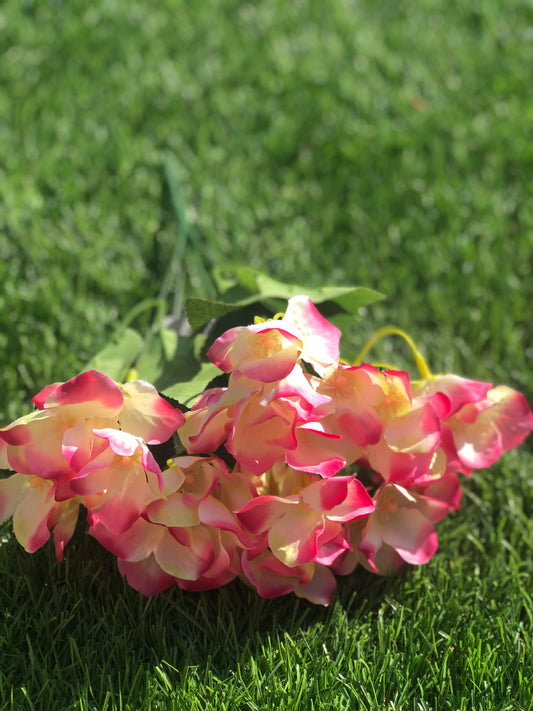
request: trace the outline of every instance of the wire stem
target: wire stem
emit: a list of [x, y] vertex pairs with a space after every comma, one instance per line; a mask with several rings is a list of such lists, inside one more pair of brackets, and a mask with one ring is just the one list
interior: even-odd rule
[[412, 339], [403, 331], [397, 327], [387, 326], [380, 329], [372, 336], [354, 361], [353, 365], [358, 365], [362, 363], [365, 356], [377, 342], [387, 335], [397, 335], [402, 337], [409, 345], [414, 356], [416, 364], [422, 379], [426, 380], [431, 378], [431, 372], [425, 360], [416, 347]]

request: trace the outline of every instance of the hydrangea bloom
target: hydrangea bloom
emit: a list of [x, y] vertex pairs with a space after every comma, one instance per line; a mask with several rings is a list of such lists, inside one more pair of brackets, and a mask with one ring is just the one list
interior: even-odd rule
[[[36, 410], [0, 430], [0, 467], [16, 472], [0, 482], [0, 521], [12, 517], [15, 536], [30, 553], [42, 546], [52, 533], [58, 560], [73, 533], [81, 504], [86, 510], [90, 534], [117, 557], [119, 570], [133, 587], [151, 596], [175, 584], [188, 591], [217, 588], [238, 577], [268, 599], [291, 592], [315, 603], [328, 604], [336, 586], [335, 575], [347, 575], [359, 565], [383, 575], [396, 571], [403, 565], [427, 563], [438, 547], [435, 525], [449, 512], [460, 507], [460, 476], [493, 464], [503, 452], [519, 445], [533, 428], [533, 415], [524, 397], [512, 389], [449, 375], [432, 376], [416, 353], [423, 380], [412, 382], [406, 372], [379, 368], [364, 362], [352, 365], [339, 361], [340, 331], [320, 314], [307, 296], [290, 298], [285, 315], [228, 330], [209, 347], [208, 356], [228, 378], [227, 386], [206, 389], [185, 415], [166, 401], [150, 384], [140, 380], [120, 385], [98, 371], [87, 371], [67, 382], [49, 385], [33, 398]], [[173, 443], [177, 435], [184, 451], [162, 463], [156, 445]]]

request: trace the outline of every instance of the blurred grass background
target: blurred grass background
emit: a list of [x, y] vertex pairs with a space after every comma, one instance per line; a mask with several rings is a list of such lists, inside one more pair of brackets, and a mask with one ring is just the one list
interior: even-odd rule
[[[347, 336], [355, 354], [376, 328], [392, 322], [412, 334], [435, 372], [447, 370], [516, 387], [532, 400], [533, 106], [533, 8], [527, 0], [381, 2], [344, 0], [281, 2], [96, 0], [88, 5], [80, 0], [9, 0], [0, 5], [0, 409], [2, 424], [26, 412], [32, 395], [49, 382], [71, 378], [109, 339], [116, 325], [140, 299], [157, 295], [176, 238], [176, 223], [164, 195], [163, 155], [169, 150], [178, 162], [188, 218], [202, 236], [204, 255], [210, 264], [247, 263], [284, 280], [307, 284], [364, 285], [386, 293], [387, 300], [368, 307]], [[48, 549], [27, 557], [12, 541], [0, 547], [5, 612], [0, 708], [92, 709], [111, 708], [317, 708], [450, 709], [532, 709], [532, 504], [531, 443], [490, 471], [468, 482], [464, 509], [439, 526], [442, 550], [428, 566], [393, 581], [342, 582], [339, 601], [327, 612], [294, 600], [261, 602], [239, 585], [198, 597], [171, 591], [149, 602], [124, 587], [111, 561], [90, 541], [75, 541], [61, 566]], [[404, 367], [412, 364], [404, 347], [394, 341], [375, 353]]]

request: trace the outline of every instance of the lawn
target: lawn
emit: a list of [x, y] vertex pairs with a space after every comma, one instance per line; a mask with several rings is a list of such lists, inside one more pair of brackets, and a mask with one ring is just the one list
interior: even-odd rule
[[[469, 2], [465, 0], [281, 2], [100, 0], [89, 4], [76, 0], [10, 0], [0, 5], [0, 424], [27, 413], [31, 397], [47, 384], [78, 374], [140, 300], [156, 297], [166, 276], [169, 308], [181, 288], [182, 268], [167, 272], [179, 233], [163, 167], [169, 154], [176, 165], [188, 221], [197, 236], [207, 265], [249, 264], [283, 281], [310, 285], [363, 285], [384, 293], [388, 298], [364, 308], [345, 336], [354, 357], [374, 330], [391, 322], [412, 334], [434, 372], [452, 372], [517, 388], [533, 403], [533, 278], [532, 9], [527, 0]], [[1, 527], [0, 709], [77, 711], [331, 709], [520, 711], [533, 710], [533, 449], [532, 440], [464, 483], [463, 507], [438, 525], [440, 548], [429, 564], [387, 580], [359, 571], [341, 582], [331, 607], [316, 607], [294, 596], [264, 601], [238, 581], [214, 592], [195, 594], [173, 589], [147, 600], [123, 582], [111, 556], [79, 529], [59, 564], [50, 545], [28, 556], [13, 539], [9, 521]], [[394, 362], [416, 374], [408, 350], [393, 338], [376, 349], [375, 358]], [[201, 283], [193, 276], [186, 289], [201, 296]], [[146, 313], [134, 322], [141, 330], [147, 326]]]

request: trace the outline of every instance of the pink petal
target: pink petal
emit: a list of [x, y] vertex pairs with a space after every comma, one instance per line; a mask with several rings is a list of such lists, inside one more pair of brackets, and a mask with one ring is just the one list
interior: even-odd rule
[[287, 509], [286, 514], [274, 521], [268, 534], [269, 545], [274, 555], [286, 565], [293, 567], [313, 561], [318, 552], [317, 535], [323, 530], [324, 524], [322, 515], [316, 512], [308, 510], [302, 506]]
[[53, 528], [53, 535], [56, 557], [58, 561], [62, 561], [65, 547], [70, 540], [75, 530], [79, 515], [79, 503], [74, 501], [69, 501], [60, 507], [61, 509], [57, 522]]
[[0, 433], [0, 469], [12, 469], [9, 463], [8, 454], [8, 447], [7, 443], [3, 440], [1, 430]]
[[347, 494], [347, 486], [352, 477], [348, 476], [338, 476], [333, 478], [320, 480], [314, 483], [302, 490], [301, 495], [302, 500], [308, 504], [313, 510], [322, 512], [328, 511], [339, 503], [343, 502]]
[[402, 487], [395, 484], [390, 484], [383, 487], [377, 495], [377, 508], [370, 518], [362, 534], [358, 549], [366, 555], [371, 565], [375, 566], [375, 557], [383, 545], [392, 547], [402, 559], [409, 563], [420, 564], [427, 562], [437, 549], [438, 541], [433, 526], [421, 512], [417, 498]]
[[340, 436], [335, 434], [328, 434], [316, 426], [321, 423], [313, 423], [308, 427], [304, 425], [295, 429], [297, 445], [295, 449], [286, 451], [286, 462], [295, 469], [318, 474], [324, 477], [332, 477], [345, 466], [346, 460], [336, 454], [335, 447]]
[[16, 473], [9, 477], [4, 479], [0, 479], [0, 523], [11, 517], [20, 503], [29, 492], [31, 478], [20, 473]]
[[331, 603], [331, 599], [336, 589], [337, 585], [335, 577], [329, 569], [323, 565], [316, 564], [313, 577], [307, 584], [298, 584], [294, 591], [297, 596], [315, 604], [319, 604], [327, 606]]
[[148, 447], [141, 438], [133, 436], [126, 432], [109, 428], [104, 429], [94, 429], [93, 432], [96, 436], [108, 440], [110, 450], [121, 457], [134, 457], [139, 451], [141, 455], [141, 462], [144, 469], [155, 474], [157, 477], [160, 487], [162, 487], [161, 471]]
[[208, 590], [222, 586], [234, 579], [236, 575], [241, 573], [241, 567], [238, 554], [235, 556], [234, 536], [230, 533], [224, 533], [211, 529], [214, 558], [213, 562], [206, 572], [194, 581], [188, 580], [177, 579], [179, 587], [186, 590], [192, 590], [197, 591]]
[[228, 510], [224, 504], [211, 496], [199, 503], [198, 514], [201, 522], [222, 530], [230, 531], [236, 535], [242, 546], [250, 546], [251, 542], [244, 532], [241, 526], [233, 513]]
[[62, 455], [70, 467], [74, 471], [78, 472], [86, 466], [90, 460], [98, 456], [108, 446], [99, 438], [95, 438], [92, 430], [86, 423], [81, 421], [65, 431], [62, 440], [61, 449]]
[[43, 486], [31, 487], [26, 495], [22, 500], [13, 515], [13, 527], [16, 538], [28, 553], [33, 553], [47, 541], [50, 535], [48, 520], [54, 509], [57, 505], [53, 497], [49, 495], [50, 490], [43, 482]]
[[47, 399], [59, 386], [63, 385], [63, 382], [57, 382], [49, 385], [44, 388], [36, 395], [32, 399], [35, 405], [39, 410], [43, 410]]
[[3, 450], [2, 458], [7, 460], [9, 467], [22, 474], [33, 474], [46, 478], [51, 478], [70, 473], [70, 469], [61, 452], [61, 439], [65, 428], [65, 424], [62, 419], [52, 416], [47, 412], [36, 411], [18, 419], [10, 425], [0, 430], [0, 438], [7, 446]]
[[89, 530], [89, 534], [95, 538], [107, 549], [117, 557], [130, 562], [139, 562], [150, 556], [157, 547], [164, 534], [165, 528], [151, 523], [142, 518], [137, 518], [130, 528], [118, 534], [112, 533], [106, 526], [99, 522], [94, 523]]
[[268, 599], [291, 593], [300, 582], [306, 583], [311, 579], [314, 569], [314, 564], [290, 568], [274, 557], [270, 551], [266, 550], [256, 555], [247, 551], [243, 551], [242, 560], [243, 573], [256, 589], [260, 596]]
[[366, 516], [373, 512], [375, 505], [362, 483], [353, 476], [337, 476], [330, 479], [325, 479], [310, 485], [301, 492], [302, 500], [309, 504], [313, 509], [324, 512], [330, 521], [346, 522]]
[[474, 423], [486, 425], [492, 423], [499, 433], [503, 450], [507, 451], [520, 445], [533, 429], [533, 415], [525, 398], [522, 394], [505, 386], [499, 386], [489, 391], [488, 398], [494, 405], [482, 411]]
[[433, 482], [414, 486], [411, 491], [417, 494], [418, 506], [421, 513], [429, 520], [433, 523], [437, 523], [449, 512], [460, 508], [462, 492], [457, 474], [453, 473], [448, 473]]
[[218, 458], [180, 457], [173, 460], [175, 466], [182, 467], [185, 478], [182, 488], [182, 492], [185, 502], [191, 505], [196, 505], [202, 500], [206, 498], [218, 486], [219, 478], [227, 473], [226, 465]]
[[207, 354], [211, 361], [225, 372], [235, 371], [249, 378], [265, 382], [272, 382], [280, 380], [290, 373], [297, 361], [300, 342], [298, 338], [277, 326], [278, 322], [273, 321], [248, 327], [239, 327], [231, 329], [217, 339]]
[[298, 500], [266, 495], [252, 499], [239, 510], [236, 514], [239, 520], [247, 530], [254, 534], [257, 534], [269, 530], [275, 521], [287, 511], [286, 506], [298, 506]]
[[157, 490], [154, 477], [150, 477], [148, 472], [138, 463], [116, 458], [109, 468], [98, 470], [81, 479], [72, 479], [72, 489], [88, 494], [97, 493], [100, 487], [101, 495], [95, 504], [86, 500], [89, 520], [94, 527], [99, 522], [115, 534], [122, 533], [131, 526], [140, 515], [147, 504], [155, 498]]
[[108, 441], [110, 449], [117, 455], [125, 457], [132, 457], [138, 450], [142, 448], [142, 439], [127, 432], [112, 428], [93, 429], [94, 435]]
[[[298, 363], [284, 379], [263, 388], [262, 395], [259, 403], [263, 406], [267, 406], [275, 400], [282, 398], [292, 398], [294, 401], [297, 397], [301, 401], [300, 406], [305, 414], [300, 418], [307, 422], [313, 414], [313, 409], [318, 408], [327, 404], [332, 400], [329, 396], [317, 391], [319, 379], [304, 372]], [[315, 419], [322, 416], [320, 413]]]
[[187, 413], [185, 423], [179, 430], [179, 436], [181, 441], [189, 453], [199, 453], [215, 451], [225, 440], [231, 431], [232, 423], [231, 417], [226, 409], [222, 409], [218, 411], [210, 413], [206, 410], [194, 411]]
[[404, 393], [410, 403], [412, 398], [409, 376], [407, 372], [395, 370], [386, 370], [382, 372], [388, 384], [399, 391]]
[[432, 525], [418, 510], [402, 508], [390, 520], [383, 530], [383, 541], [395, 549], [402, 559], [411, 564], [423, 564], [429, 561], [438, 548], [438, 538]]
[[346, 411], [342, 412], [334, 419], [336, 431], [341, 435], [347, 438], [359, 447], [365, 447], [379, 442], [382, 432], [382, 423], [373, 410], [365, 410], [360, 412], [352, 411]]
[[169, 530], [165, 528], [160, 542], [154, 554], [157, 562], [165, 572], [172, 576], [186, 580], [196, 580], [207, 571], [214, 561], [214, 554], [210, 535], [202, 526], [194, 527], [194, 536], [189, 545], [184, 545], [176, 540]]
[[89, 370], [58, 386], [48, 396], [45, 402], [41, 402], [40, 393], [38, 399], [44, 409], [48, 409], [61, 406], [69, 406], [82, 404], [89, 417], [115, 417], [123, 406], [124, 399], [120, 387], [110, 378], [97, 370]]
[[324, 565], [331, 566], [338, 557], [351, 547], [343, 532], [340, 524], [326, 521], [326, 528], [324, 532], [317, 537], [318, 548], [317, 553], [314, 559], [316, 563]]
[[296, 412], [289, 404], [277, 401], [266, 407], [262, 408], [256, 400], [250, 400], [244, 404], [236, 406], [234, 416], [234, 429], [231, 437], [225, 445], [228, 450], [242, 466], [254, 474], [260, 475], [272, 466], [276, 461], [285, 456], [286, 449], [293, 449], [296, 445], [294, 430], [296, 419]]
[[392, 418], [383, 433], [384, 439], [389, 447], [395, 451], [406, 453], [424, 453], [435, 449], [440, 441], [440, 422], [430, 402], [415, 407], [404, 414]]
[[123, 385], [122, 390], [124, 394], [124, 405], [119, 415], [120, 422], [122, 429], [141, 438], [149, 444], [157, 444], [167, 441], [185, 421], [183, 413], [171, 405], [162, 397], [158, 393], [154, 386], [142, 380], [137, 380]]
[[175, 579], [163, 571], [156, 561], [153, 555], [139, 562], [130, 562], [118, 559], [118, 567], [121, 575], [126, 578], [130, 586], [149, 597], [165, 590], [175, 583]]
[[191, 504], [186, 502], [184, 496], [179, 493], [170, 494], [167, 499], [159, 499], [149, 504], [146, 511], [146, 515], [150, 521], [169, 527], [180, 527], [193, 526], [200, 523], [200, 519], [198, 513], [198, 504]]
[[449, 404], [449, 410], [446, 415], [448, 417], [452, 416], [467, 404], [484, 400], [492, 384], [473, 380], [469, 380], [452, 374], [445, 375], [437, 376], [422, 382], [414, 386], [413, 395], [417, 395], [435, 393], [442, 393], [448, 398]]
[[287, 309], [280, 325], [296, 335], [303, 342], [303, 349], [302, 358], [313, 364], [319, 373], [325, 367], [339, 360], [339, 344], [341, 333], [339, 329], [324, 318], [319, 312], [307, 296], [296, 296], [289, 299]]

